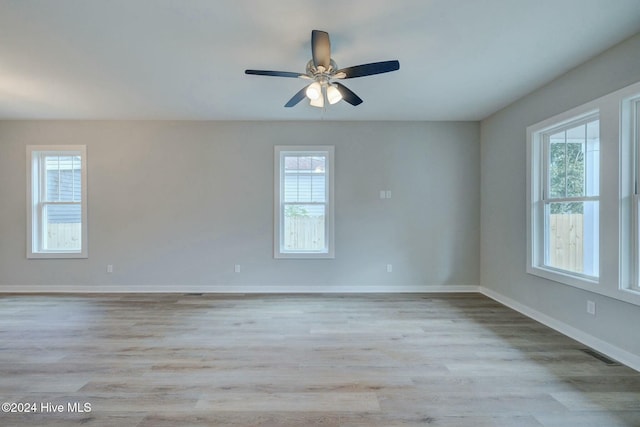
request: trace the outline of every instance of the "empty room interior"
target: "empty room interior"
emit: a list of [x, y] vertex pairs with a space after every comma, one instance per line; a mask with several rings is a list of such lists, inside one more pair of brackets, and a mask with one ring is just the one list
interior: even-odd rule
[[0, 0], [0, 399], [0, 425], [94, 426], [563, 427], [640, 427], [640, 4], [639, 0], [415, 0], [273, 1], [196, 0], [76, 1]]

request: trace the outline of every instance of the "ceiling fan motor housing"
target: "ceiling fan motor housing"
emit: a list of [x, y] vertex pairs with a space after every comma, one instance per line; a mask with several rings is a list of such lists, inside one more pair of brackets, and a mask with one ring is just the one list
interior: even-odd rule
[[306, 64], [306, 72], [309, 77], [316, 78], [319, 76], [325, 76], [330, 79], [335, 73], [338, 69], [336, 62], [332, 58], [330, 61], [330, 65], [327, 70], [321, 65], [316, 67], [312, 59]]

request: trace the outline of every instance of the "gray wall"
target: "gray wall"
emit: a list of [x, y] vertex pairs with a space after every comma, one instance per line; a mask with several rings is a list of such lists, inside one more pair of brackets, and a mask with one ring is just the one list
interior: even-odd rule
[[[0, 131], [0, 291], [32, 290], [129, 291], [266, 291], [423, 290], [479, 284], [479, 123], [389, 122], [204, 122], [2, 121]], [[332, 260], [274, 260], [272, 250], [273, 216], [273, 145], [333, 144], [336, 148], [336, 258]], [[87, 144], [88, 160], [89, 259], [82, 260], [27, 260], [25, 256], [26, 193], [25, 146], [29, 144], [77, 144]], [[392, 190], [392, 200], [379, 200], [379, 190]], [[107, 263], [115, 266], [113, 274], [106, 274]], [[241, 264], [241, 273], [234, 273], [234, 264]], [[393, 273], [386, 273], [386, 264], [393, 264]]]
[[[640, 355], [640, 343], [636, 326], [640, 324], [640, 307], [526, 274], [526, 219], [525, 215], [526, 197], [526, 127], [547, 118], [634, 83], [640, 80], [640, 33], [564, 75], [481, 122], [481, 286], [517, 302], [555, 320], [636, 355]], [[594, 318], [586, 313], [586, 299], [596, 301], [597, 314]]]

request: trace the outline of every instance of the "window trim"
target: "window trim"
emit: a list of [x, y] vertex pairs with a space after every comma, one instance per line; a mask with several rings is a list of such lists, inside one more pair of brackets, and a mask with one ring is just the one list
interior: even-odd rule
[[527, 128], [527, 178], [529, 182], [527, 186], [527, 202], [529, 206], [527, 210], [527, 272], [539, 276], [562, 283], [574, 286], [589, 288], [599, 283], [599, 277], [583, 274], [549, 266], [545, 264], [546, 253], [545, 238], [545, 209], [547, 204], [553, 201], [600, 201], [601, 190], [597, 196], [572, 197], [559, 199], [548, 197], [548, 179], [549, 174], [548, 155], [548, 135], [571, 127], [580, 125], [599, 118], [599, 110], [590, 104], [550, 118]]
[[[26, 150], [27, 191], [26, 200], [27, 225], [26, 229], [27, 235], [26, 255], [28, 259], [57, 259], [88, 258], [87, 193], [87, 152], [86, 145], [27, 145]], [[81, 199], [80, 203], [81, 217], [81, 245], [80, 250], [42, 250], [42, 240], [37, 237], [42, 229], [42, 220], [40, 210], [38, 206], [42, 197], [41, 192], [42, 179], [43, 175], [40, 157], [44, 153], [54, 153], [79, 155], [81, 159]]]
[[[327, 145], [291, 146], [277, 144], [274, 148], [274, 235], [273, 239], [274, 253], [274, 258], [279, 259], [335, 259], [334, 194], [335, 168], [334, 169], [335, 147]], [[282, 250], [283, 216], [283, 210], [284, 202], [282, 198], [284, 181], [282, 179], [283, 173], [282, 160], [285, 153], [306, 154], [321, 153], [327, 157], [326, 177], [327, 181], [326, 190], [327, 194], [325, 220], [325, 231], [326, 251], [303, 251], [295, 252]]]

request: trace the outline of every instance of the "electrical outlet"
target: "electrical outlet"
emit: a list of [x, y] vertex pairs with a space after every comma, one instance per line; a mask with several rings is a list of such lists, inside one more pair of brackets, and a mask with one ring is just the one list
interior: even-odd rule
[[391, 199], [392, 195], [392, 194], [391, 190], [386, 190], [386, 197], [387, 199]]
[[241, 269], [241, 268], [240, 264], [235, 264], [234, 268], [234, 272], [236, 273], [240, 273]]
[[113, 265], [110, 264], [108, 265], [107, 266], [106, 272], [109, 273], [113, 273]]
[[387, 264], [386, 268], [388, 273], [391, 273], [393, 270], [393, 268], [392, 264]]
[[380, 190], [379, 195], [380, 193], [380, 199], [386, 199], [386, 191], [384, 190]]
[[595, 315], [596, 313], [596, 306], [594, 301], [589, 301], [591, 300], [587, 301], [587, 313], [591, 315]]

